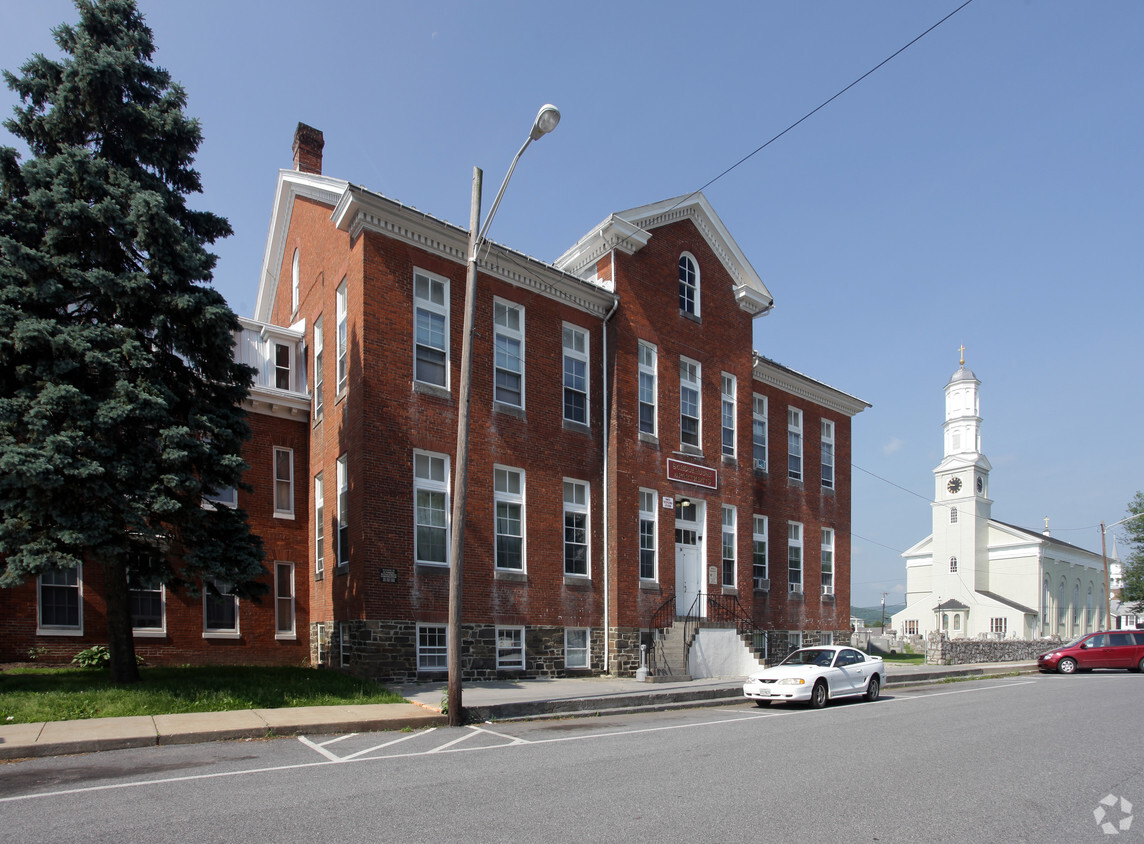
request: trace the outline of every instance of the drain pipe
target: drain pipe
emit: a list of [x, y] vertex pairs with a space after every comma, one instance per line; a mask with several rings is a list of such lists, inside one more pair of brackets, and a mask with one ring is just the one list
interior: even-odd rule
[[603, 652], [605, 673], [609, 673], [610, 648], [609, 643], [610, 568], [609, 547], [609, 450], [610, 434], [610, 404], [608, 400], [608, 352], [607, 329], [608, 323], [619, 307], [619, 299], [615, 291], [615, 254], [613, 249], [611, 256], [611, 266], [614, 304], [602, 321], [602, 393], [603, 415], [602, 433], [603, 437], [603, 542], [604, 616], [603, 620], [604, 644]]

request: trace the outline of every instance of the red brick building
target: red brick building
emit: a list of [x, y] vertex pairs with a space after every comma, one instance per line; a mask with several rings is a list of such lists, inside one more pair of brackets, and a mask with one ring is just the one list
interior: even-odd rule
[[[849, 632], [850, 418], [869, 405], [752, 352], [753, 322], [771, 309], [772, 296], [701, 193], [611, 215], [552, 265], [492, 243], [480, 252], [473, 354], [470, 456], [465, 530], [462, 671], [469, 678], [635, 671], [651, 627], [670, 628], [675, 616], [694, 615], [713, 625], [730, 617], [772, 658], [795, 646]], [[307, 648], [311, 661], [388, 679], [443, 678], [446, 664], [450, 533], [468, 231], [322, 172], [322, 133], [301, 125], [295, 139], [295, 169], [280, 171], [255, 313], [237, 347], [265, 376], [251, 403], [256, 436], [247, 449], [253, 498], [241, 501], [266, 543], [276, 605], [238, 606], [240, 647], [258, 661]], [[213, 660], [224, 651], [188, 623], [185, 647]], [[277, 629], [288, 601], [296, 638], [287, 646]]]

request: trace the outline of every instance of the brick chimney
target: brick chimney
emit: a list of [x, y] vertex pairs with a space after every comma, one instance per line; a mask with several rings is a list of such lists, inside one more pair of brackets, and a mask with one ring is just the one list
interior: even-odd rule
[[301, 172], [317, 174], [322, 174], [322, 164], [324, 141], [323, 133], [319, 130], [300, 122], [296, 129], [293, 142], [293, 155], [294, 169]]

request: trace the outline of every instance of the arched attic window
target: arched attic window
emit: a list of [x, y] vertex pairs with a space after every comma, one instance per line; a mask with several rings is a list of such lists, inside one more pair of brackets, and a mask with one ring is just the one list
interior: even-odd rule
[[700, 316], [700, 290], [699, 286], [700, 278], [698, 265], [691, 253], [683, 252], [678, 261], [679, 278], [679, 301], [681, 313], [685, 313], [696, 317]]
[[291, 276], [291, 307], [293, 313], [298, 310], [300, 298], [300, 280], [299, 251], [296, 247], [293, 254]]

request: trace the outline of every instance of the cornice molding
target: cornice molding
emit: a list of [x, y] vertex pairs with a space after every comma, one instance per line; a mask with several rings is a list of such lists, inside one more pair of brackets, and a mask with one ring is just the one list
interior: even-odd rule
[[757, 381], [851, 417], [872, 406], [866, 402], [783, 366], [760, 355], [756, 351], [753, 368], [753, 377]]
[[[467, 263], [469, 231], [352, 184], [343, 193], [332, 214], [332, 219], [336, 227], [355, 237], [366, 231], [374, 232], [406, 243], [463, 266]], [[481, 249], [480, 272], [518, 287], [573, 306], [602, 319], [615, 303], [615, 296], [603, 287], [581, 279], [559, 268], [492, 242], [486, 242]]]

